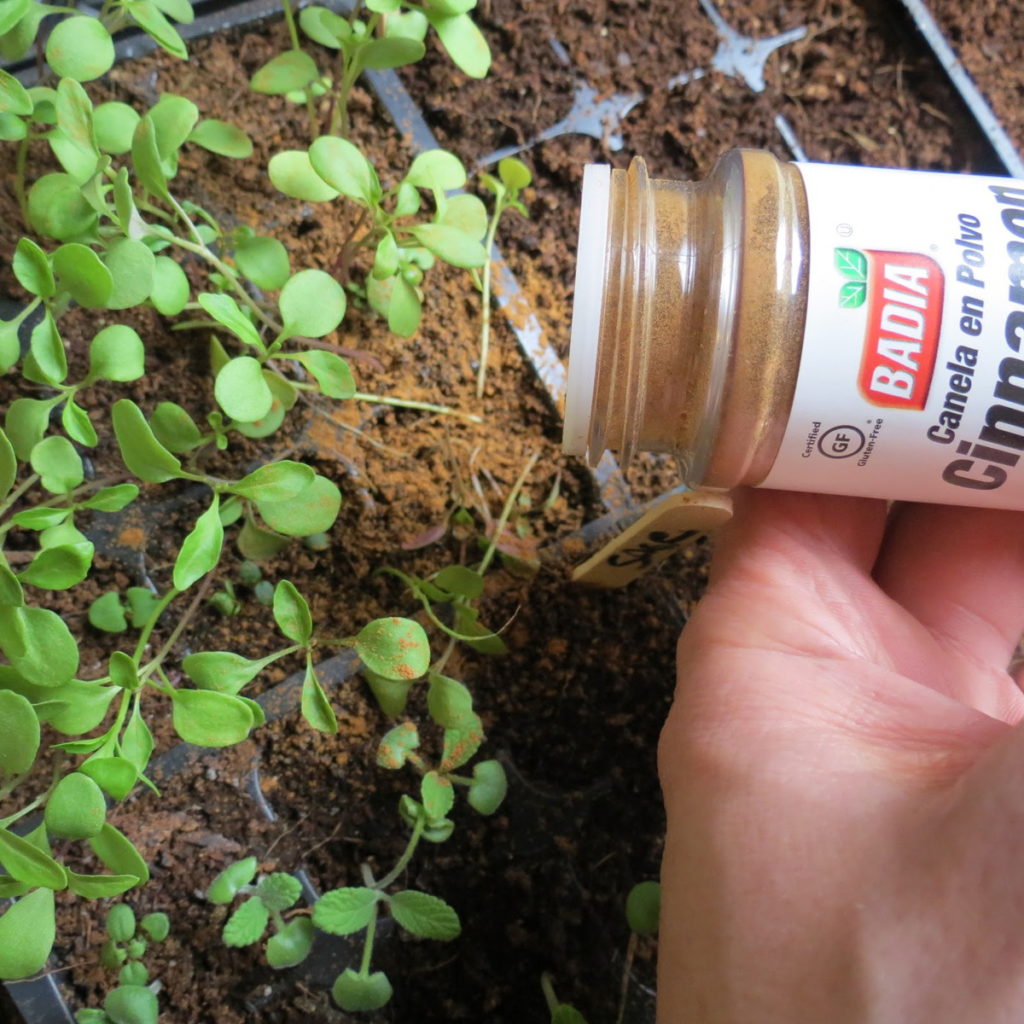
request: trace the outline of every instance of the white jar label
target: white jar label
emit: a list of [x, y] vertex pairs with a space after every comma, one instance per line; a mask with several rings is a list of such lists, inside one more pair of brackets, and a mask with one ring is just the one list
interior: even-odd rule
[[807, 319], [794, 401], [780, 451], [762, 487], [1024, 509], [1024, 195], [1024, 184], [1001, 178], [807, 164], [798, 165], [808, 196], [810, 239]]

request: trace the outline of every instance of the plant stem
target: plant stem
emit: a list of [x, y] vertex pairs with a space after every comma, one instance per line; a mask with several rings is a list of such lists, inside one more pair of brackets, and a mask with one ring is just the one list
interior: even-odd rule
[[159, 601], [143, 627], [133, 655], [133, 660], [137, 667], [140, 663], [142, 654], [159, 618], [169, 605], [181, 592], [172, 587]]
[[356, 391], [352, 397], [356, 400], [391, 406], [454, 416], [476, 423], [483, 422], [482, 417], [475, 414], [467, 413], [445, 406], [385, 396], [374, 395]]
[[[293, 50], [301, 50], [300, 40], [292, 6], [289, 0], [282, 0], [282, 5]], [[312, 90], [308, 87], [304, 90], [307, 115], [309, 120], [311, 142], [315, 140], [318, 134], [317, 127], [317, 121]]]
[[492, 262], [491, 255], [498, 223], [504, 208], [500, 198], [495, 199], [495, 210], [490, 222], [484, 242], [487, 259], [483, 268], [481, 290], [481, 330], [480, 363], [478, 371], [476, 393], [478, 399], [483, 397], [489, 351], [491, 315], [491, 270]]
[[53, 767], [50, 784], [46, 790], [20, 810], [0, 820], [0, 829], [4, 829], [37, 808], [44, 805], [57, 786], [61, 776], [65, 758], [64, 751], [58, 751]]
[[372, 913], [369, 923], [367, 924], [364, 941], [364, 947], [360, 965], [359, 974], [364, 977], [368, 976], [371, 961], [377, 921], [379, 904], [375, 904]]
[[26, 133], [25, 138], [20, 141], [16, 154], [15, 174], [13, 184], [15, 193], [25, 226], [30, 228], [27, 196], [25, 188], [25, 176], [29, 146], [32, 138], [30, 133]]
[[553, 986], [552, 977], [547, 971], [541, 974], [541, 988], [550, 1013], [552, 1016], [560, 1004], [554, 991]]
[[39, 480], [39, 476], [36, 472], [28, 476], [26, 480], [13, 491], [8, 496], [0, 505], [0, 515], [4, 514], [19, 498]]
[[167, 639], [154, 656], [139, 672], [140, 679], [149, 675], [159, 666], [175, 644], [200, 605], [210, 587], [212, 577], [208, 574], [200, 586], [189, 606], [176, 625]]
[[539, 453], [533, 453], [508, 495], [497, 523], [491, 535], [488, 547], [480, 564], [477, 569], [478, 573], [482, 575], [490, 564], [497, 549], [497, 543], [511, 515], [516, 500], [529, 475], [532, 471], [539, 457]]
[[407, 866], [411, 859], [421, 838], [425, 823], [424, 818], [418, 817], [406, 847], [395, 866], [385, 877], [374, 884], [373, 888], [383, 891], [398, 878]]

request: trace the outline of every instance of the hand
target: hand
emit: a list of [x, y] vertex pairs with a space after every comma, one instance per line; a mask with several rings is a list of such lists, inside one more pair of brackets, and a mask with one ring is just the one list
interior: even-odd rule
[[663, 1024], [1007, 1024], [1024, 1022], [1024, 733], [1024, 695], [1007, 670], [1024, 626], [1024, 513], [914, 505], [898, 506], [888, 518], [883, 501], [758, 491], [742, 494], [714, 559], [710, 586], [679, 642], [677, 695], [658, 752], [668, 820], [662, 879], [658, 1020]]

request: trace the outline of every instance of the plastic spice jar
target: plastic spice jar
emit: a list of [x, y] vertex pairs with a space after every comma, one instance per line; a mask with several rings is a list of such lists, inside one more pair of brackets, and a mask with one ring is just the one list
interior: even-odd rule
[[637, 450], [674, 453], [688, 485], [728, 488], [746, 485], [1024, 509], [1024, 183], [999, 178], [783, 162], [763, 151], [727, 152], [703, 184], [649, 178], [640, 158], [626, 172], [594, 164], [585, 170], [564, 437], [565, 451], [597, 461], [605, 448], [615, 449], [626, 464]]

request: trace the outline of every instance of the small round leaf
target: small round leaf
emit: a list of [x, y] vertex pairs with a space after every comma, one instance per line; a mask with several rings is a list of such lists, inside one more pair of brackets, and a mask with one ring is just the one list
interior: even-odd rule
[[308, 153], [304, 151], [293, 150], [279, 152], [270, 159], [268, 166], [268, 172], [270, 179], [277, 189], [289, 197], [311, 202], [327, 202], [337, 197], [339, 192], [326, 183], [312, 167]]
[[88, 839], [99, 834], [105, 822], [106, 808], [103, 792], [95, 781], [80, 772], [72, 772], [61, 780], [47, 801], [44, 818], [49, 835], [67, 839]]
[[217, 374], [214, 391], [217, 402], [228, 416], [235, 420], [246, 422], [258, 421], [269, 412], [273, 403], [273, 395], [263, 376], [262, 367], [258, 360], [249, 356], [239, 356], [228, 361]]
[[99, 331], [93, 339], [89, 347], [90, 375], [100, 379], [124, 382], [137, 380], [144, 375], [145, 350], [142, 340], [133, 328], [122, 324], [112, 324]]
[[345, 291], [335, 278], [323, 271], [311, 268], [298, 272], [285, 283], [279, 298], [279, 306], [286, 331], [292, 334], [315, 338], [320, 338], [336, 329], [344, 317], [346, 306]]
[[337, 1004], [345, 1011], [350, 1012], [373, 1010], [383, 1007], [390, 999], [393, 993], [392, 986], [385, 973], [377, 971], [371, 974], [361, 974], [349, 968], [337, 977], [332, 987], [332, 996]]
[[114, 45], [109, 32], [97, 18], [85, 16], [74, 16], [58, 22], [49, 36], [46, 47], [46, 60], [52, 70], [60, 77], [70, 78], [80, 82], [89, 81], [103, 75], [112, 67], [115, 57]]
[[30, 976], [43, 968], [53, 946], [56, 930], [54, 892], [47, 888], [39, 888], [22, 897], [0, 917], [0, 980], [12, 980]]
[[423, 627], [413, 620], [399, 617], [389, 617], [375, 620], [366, 625], [355, 638], [355, 649], [366, 666], [379, 675], [390, 680], [412, 680], [420, 678], [427, 672], [430, 662], [430, 650], [429, 641]]

